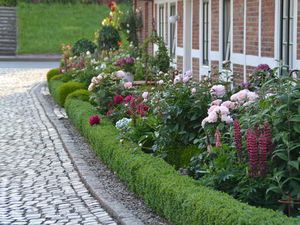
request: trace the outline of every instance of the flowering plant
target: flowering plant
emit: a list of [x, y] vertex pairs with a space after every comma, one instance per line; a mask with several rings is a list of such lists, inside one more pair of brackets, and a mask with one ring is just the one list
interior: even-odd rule
[[126, 58], [121, 58], [115, 62], [116, 66], [123, 70], [123, 71], [133, 73], [134, 71], [134, 67], [135, 59], [132, 57], [124, 57]]

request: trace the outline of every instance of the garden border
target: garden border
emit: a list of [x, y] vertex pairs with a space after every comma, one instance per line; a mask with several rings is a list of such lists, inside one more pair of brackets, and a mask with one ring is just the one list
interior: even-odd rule
[[[96, 152], [109, 167], [115, 171], [121, 179], [126, 182], [131, 189], [144, 199], [147, 204], [157, 212], [175, 224], [187, 225], [210, 224], [277, 224], [299, 224], [299, 219], [289, 218], [279, 213], [269, 209], [257, 208], [238, 201], [226, 194], [201, 186], [195, 181], [188, 177], [181, 176], [172, 167], [162, 160], [145, 154], [140, 151], [134, 150], [134, 144], [124, 143], [123, 145], [112, 139], [117, 138], [117, 132], [113, 125], [105, 118], [101, 126], [91, 127], [88, 123], [88, 118], [96, 112], [90, 103], [81, 101], [74, 99], [68, 99], [66, 105], [66, 110], [71, 121], [88, 141]], [[55, 90], [52, 86], [50, 89]]]

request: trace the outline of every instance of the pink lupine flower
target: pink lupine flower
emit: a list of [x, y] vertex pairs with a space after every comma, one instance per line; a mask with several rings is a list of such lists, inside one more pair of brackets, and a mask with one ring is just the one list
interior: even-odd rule
[[221, 147], [222, 146], [221, 139], [221, 133], [218, 128], [217, 130], [216, 128], [215, 137], [215, 143], [216, 147]]
[[100, 124], [101, 120], [101, 118], [97, 115], [94, 115], [90, 116], [89, 120], [89, 124], [92, 126], [98, 124]]
[[259, 152], [258, 149], [257, 138], [256, 134], [252, 129], [248, 129], [247, 132], [246, 136], [247, 142], [247, 147], [249, 159], [249, 162], [250, 176], [255, 177], [258, 175]]
[[265, 176], [267, 172], [267, 158], [268, 144], [268, 140], [264, 131], [263, 131], [260, 136], [259, 139], [259, 166], [260, 174], [261, 176]]
[[242, 138], [240, 124], [238, 120], [234, 120], [233, 127], [234, 125], [234, 143], [237, 150], [237, 154], [239, 159], [241, 159], [242, 153]]

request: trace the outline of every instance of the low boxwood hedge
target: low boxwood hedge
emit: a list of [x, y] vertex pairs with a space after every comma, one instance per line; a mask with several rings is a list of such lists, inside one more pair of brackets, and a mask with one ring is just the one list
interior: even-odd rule
[[52, 69], [48, 71], [47, 76], [47, 80], [48, 82], [55, 76], [60, 74], [61, 72], [59, 68], [54, 68], [56, 69]]
[[[118, 132], [107, 118], [103, 118], [101, 125], [91, 127], [88, 122], [91, 115], [97, 114], [97, 112], [91, 104], [74, 98], [68, 98], [65, 104], [66, 111], [70, 119], [73, 123], [81, 132], [89, 142], [98, 155], [111, 169], [117, 173], [121, 180], [127, 183], [130, 189], [142, 197], [149, 206], [174, 224], [182, 225], [217, 224], [229, 225], [236, 224], [251, 224], [255, 225], [262, 224], [299, 224], [300, 219], [289, 218], [279, 213], [269, 209], [257, 208], [238, 201], [226, 194], [201, 186], [192, 178], [179, 175], [174, 168], [161, 159], [146, 154], [139, 150], [137, 145], [130, 143], [125, 143], [121, 144], [118, 140]], [[54, 83], [50, 82], [50, 86]]]
[[17, 4], [17, 0], [0, 0], [0, 7], [4, 6], [5, 7], [15, 7]]

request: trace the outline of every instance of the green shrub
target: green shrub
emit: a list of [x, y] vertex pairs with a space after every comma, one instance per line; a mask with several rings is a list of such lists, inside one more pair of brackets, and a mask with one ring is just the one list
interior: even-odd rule
[[88, 50], [90, 53], [94, 53], [94, 52], [97, 47], [93, 42], [87, 39], [82, 39], [80, 40], [79, 40], [73, 45], [72, 49], [73, 55], [79, 56], [82, 53], [86, 53]]
[[55, 80], [64, 81], [62, 80], [64, 75], [65, 74], [57, 74], [59, 75], [55, 75], [51, 78], [50, 79], [49, 81]]
[[196, 146], [192, 145], [190, 146], [181, 146], [167, 149], [166, 151], [167, 155], [165, 159], [165, 161], [172, 165], [174, 165], [176, 169], [182, 168], [186, 168], [188, 167], [190, 163], [190, 159], [194, 156], [200, 153], [202, 151]]
[[56, 75], [59, 75], [61, 73], [59, 68], [54, 68], [56, 69], [51, 69], [47, 74], [47, 81], [49, 82], [51, 78], [52, 78]]
[[56, 100], [59, 105], [63, 107], [65, 103], [65, 101], [68, 95], [73, 92], [79, 89], [84, 89], [85, 87], [85, 85], [81, 83], [73, 81], [69, 81], [69, 82], [63, 84], [57, 88], [57, 94], [53, 95], [56, 96]]
[[117, 138], [119, 133], [110, 122], [104, 118], [102, 124], [98, 126], [91, 127], [88, 122], [89, 116], [98, 113], [88, 102], [84, 102], [74, 99], [69, 99], [66, 103], [66, 110], [70, 119], [89, 141], [99, 157], [114, 171], [116, 171], [121, 180], [125, 181], [131, 189], [144, 199], [147, 204], [174, 224], [181, 225], [220, 224], [292, 224], [298, 224], [299, 220], [289, 218], [272, 210], [253, 207], [238, 201], [226, 194], [201, 186], [191, 178], [181, 176], [169, 165], [161, 159], [148, 155], [136, 150], [136, 146], [129, 143], [120, 144]]
[[72, 98], [73, 98], [83, 101], [89, 101], [90, 97], [90, 92], [88, 90], [82, 89], [78, 89], [80, 90], [77, 90], [69, 94], [66, 99], [66, 102]]
[[98, 45], [100, 50], [103, 51], [118, 50], [119, 48], [119, 43], [121, 40], [121, 38], [117, 29], [112, 26], [103, 26], [99, 32], [99, 34]]
[[17, 0], [0, 0], [0, 6], [11, 7], [13, 7], [17, 5]]

